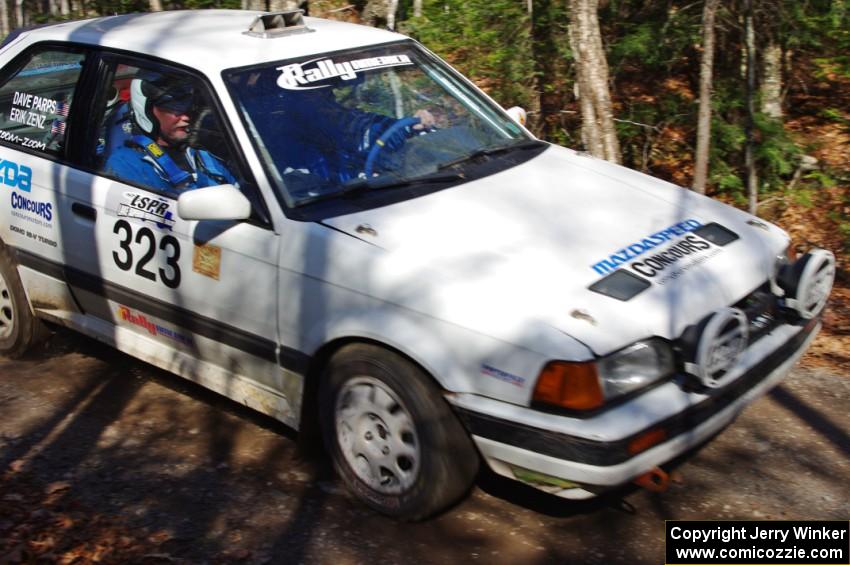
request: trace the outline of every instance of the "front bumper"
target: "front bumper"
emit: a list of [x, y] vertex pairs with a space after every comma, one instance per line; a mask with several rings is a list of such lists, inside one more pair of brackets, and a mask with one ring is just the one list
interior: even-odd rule
[[[752, 345], [745, 353], [737, 370], [742, 374], [725, 387], [705, 392], [688, 392], [675, 382], [664, 383], [627, 402], [588, 418], [580, 418], [556, 415], [468, 394], [451, 395], [449, 399], [466, 425], [485, 460], [495, 472], [567, 498], [588, 498], [603, 490], [626, 483], [711, 438], [731, 422], [743, 408], [777, 384], [803, 354], [820, 329], [819, 321], [813, 320], [805, 326], [781, 325]], [[628, 444], [646, 432], [660, 428], [665, 431], [667, 440], [635, 455], [629, 453]], [[542, 476], [548, 479], [541, 481], [527, 478]]]

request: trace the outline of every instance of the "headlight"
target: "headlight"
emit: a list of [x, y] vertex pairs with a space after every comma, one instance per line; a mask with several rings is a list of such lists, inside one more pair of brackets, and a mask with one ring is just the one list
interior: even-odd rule
[[673, 355], [669, 346], [660, 340], [654, 339], [636, 343], [621, 351], [602, 359], [598, 362], [599, 374], [606, 400], [644, 387], [672, 374], [674, 369]]
[[769, 280], [771, 288], [771, 292], [775, 295], [781, 297], [785, 295], [785, 291], [782, 285], [782, 277], [784, 272], [797, 260], [796, 251], [792, 244], [789, 243], [785, 250], [777, 255], [774, 260], [773, 269], [770, 275]]
[[612, 399], [647, 386], [672, 374], [674, 370], [673, 354], [669, 346], [659, 338], [639, 342], [595, 362], [578, 363], [561, 361], [554, 361], [547, 364], [541, 372], [534, 391], [533, 400], [574, 410], [589, 410], [597, 408]]

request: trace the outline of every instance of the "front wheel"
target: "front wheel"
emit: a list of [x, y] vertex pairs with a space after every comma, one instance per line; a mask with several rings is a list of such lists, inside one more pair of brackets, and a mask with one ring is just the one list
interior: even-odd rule
[[33, 315], [18, 275], [6, 249], [0, 245], [0, 354], [14, 358], [22, 355], [46, 336], [46, 330], [41, 321]]
[[423, 519], [448, 507], [469, 490], [478, 467], [478, 457], [471, 440], [443, 398], [439, 389], [417, 366], [399, 355], [373, 345], [358, 344], [346, 346], [334, 355], [325, 372], [320, 395], [324, 439], [338, 473], [358, 498], [379, 512], [405, 520]]

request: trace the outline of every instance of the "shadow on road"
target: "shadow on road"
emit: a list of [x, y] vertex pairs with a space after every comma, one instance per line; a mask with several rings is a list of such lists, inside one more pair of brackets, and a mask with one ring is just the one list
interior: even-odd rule
[[785, 387], [780, 386], [772, 390], [770, 395], [773, 399], [787, 410], [792, 413], [819, 433], [847, 458], [850, 459], [850, 435], [833, 422], [826, 416], [816, 409], [812, 407]]

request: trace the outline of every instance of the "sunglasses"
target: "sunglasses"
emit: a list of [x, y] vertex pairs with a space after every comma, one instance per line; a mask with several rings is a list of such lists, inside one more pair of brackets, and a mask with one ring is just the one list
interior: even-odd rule
[[177, 98], [171, 97], [164, 97], [161, 99], [154, 102], [154, 105], [161, 108], [174, 113], [189, 113], [194, 107], [194, 98], [190, 96], [186, 97], [181, 97]]

